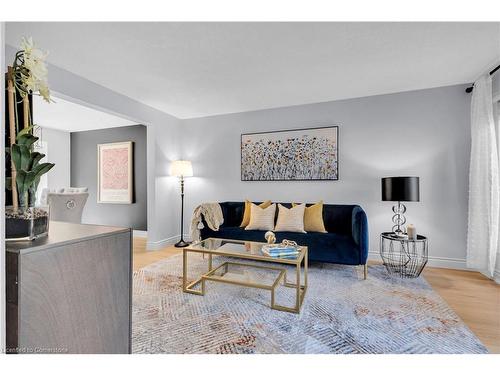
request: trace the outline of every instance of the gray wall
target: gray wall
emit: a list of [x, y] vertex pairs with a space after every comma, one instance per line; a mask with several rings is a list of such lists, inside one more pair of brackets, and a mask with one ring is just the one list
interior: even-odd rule
[[[358, 203], [365, 209], [368, 215], [370, 234], [370, 251], [378, 252], [379, 232], [391, 230], [392, 202], [381, 202], [380, 178], [386, 176], [409, 175], [420, 176], [421, 190], [421, 202], [408, 202], [408, 222], [416, 225], [418, 232], [430, 238], [430, 254], [435, 265], [464, 267], [466, 243], [468, 176], [470, 144], [470, 96], [464, 92], [465, 85], [439, 88], [331, 102], [209, 117], [183, 121], [183, 158], [193, 160], [194, 176], [186, 181], [186, 201], [188, 214], [200, 202], [250, 199], [254, 200], [295, 201], [315, 202], [322, 199], [327, 203]], [[324, 126], [339, 125], [339, 181], [283, 182], [240, 182], [240, 133]], [[190, 215], [185, 218], [187, 226]]]
[[[147, 168], [148, 180], [148, 249], [160, 249], [178, 240], [180, 207], [179, 200], [179, 184], [177, 179], [169, 176], [169, 166], [172, 160], [181, 159], [180, 144], [181, 120], [131, 98], [123, 95], [57, 66], [49, 63], [51, 91], [59, 97], [72, 102], [122, 117], [147, 126], [148, 148], [147, 152], [148, 156]], [[13, 58], [17, 49], [6, 44], [5, 51], [9, 61]]]
[[[71, 133], [71, 187], [89, 187], [89, 198], [83, 213], [83, 223], [128, 227], [138, 230], [147, 230], [147, 131], [145, 126], [141, 125], [89, 131]], [[115, 204], [97, 203], [97, 145], [102, 143], [121, 142], [124, 141], [134, 141], [134, 204]]]
[[45, 161], [50, 162], [55, 164], [55, 166], [47, 175], [48, 188], [53, 189], [57, 188], [70, 187], [71, 154], [70, 147], [70, 134], [69, 132], [42, 127], [42, 141], [47, 142], [47, 152]]

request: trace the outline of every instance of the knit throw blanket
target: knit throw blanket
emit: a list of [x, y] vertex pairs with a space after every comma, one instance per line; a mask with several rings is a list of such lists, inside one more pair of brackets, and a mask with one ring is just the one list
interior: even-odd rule
[[191, 225], [191, 238], [193, 242], [200, 241], [200, 229], [204, 228], [202, 221], [202, 217], [203, 217], [209, 228], [214, 231], [217, 231], [224, 220], [221, 207], [218, 203], [203, 203], [195, 208], [192, 218]]

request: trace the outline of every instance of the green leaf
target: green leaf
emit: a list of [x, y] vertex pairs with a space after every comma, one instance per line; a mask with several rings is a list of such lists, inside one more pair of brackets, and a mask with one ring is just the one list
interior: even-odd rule
[[24, 128], [20, 131], [19, 132], [16, 138], [16, 140], [19, 140], [19, 138], [25, 135], [30, 135], [31, 131], [34, 129], [35, 125], [33, 125], [26, 128]]
[[40, 182], [40, 178], [35, 178], [35, 179], [32, 186], [33, 186], [33, 188], [35, 192], [35, 194], [38, 189], [39, 184]]
[[35, 181], [30, 188], [29, 190], [28, 199], [28, 203], [29, 207], [34, 207], [36, 204], [36, 192], [38, 184]]
[[39, 164], [39, 162], [44, 156], [45, 158], [45, 154], [42, 154], [38, 152], [32, 152], [31, 155], [31, 168], [29, 169], [32, 169]]
[[41, 176], [46, 173], [55, 166], [55, 164], [49, 163], [43, 163], [38, 165], [33, 169], [33, 173], [35, 173], [35, 177], [33, 183], [33, 187], [35, 191], [38, 189], [38, 184], [39, 186]]
[[19, 137], [19, 136], [16, 138], [17, 144], [21, 145], [25, 145], [29, 147], [33, 144], [38, 141], [39, 138], [34, 136], [30, 134], [26, 134]]
[[32, 173], [34, 173], [34, 178], [40, 178], [41, 176], [49, 171], [56, 165], [52, 163], [41, 163], [43, 164], [38, 164], [37, 166], [33, 168]]
[[34, 180], [35, 176], [36, 175], [32, 172], [27, 172], [23, 170], [18, 170], [17, 173], [16, 182], [18, 190], [20, 195], [24, 195], [28, 191]]
[[12, 147], [12, 159], [17, 170], [28, 170], [30, 166], [31, 162], [31, 153], [29, 147], [25, 145], [14, 144]]

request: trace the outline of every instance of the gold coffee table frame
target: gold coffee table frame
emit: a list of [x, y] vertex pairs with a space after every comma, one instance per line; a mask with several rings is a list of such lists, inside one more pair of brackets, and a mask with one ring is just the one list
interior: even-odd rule
[[[205, 295], [205, 281], [213, 281], [267, 290], [271, 291], [271, 308], [277, 310], [294, 313], [299, 313], [307, 290], [308, 256], [308, 251], [306, 246], [300, 246], [300, 252], [296, 259], [286, 259], [274, 258], [264, 254], [260, 250], [265, 243], [214, 238], [208, 238], [199, 243], [183, 248], [183, 292], [199, 295]], [[249, 268], [264, 269], [278, 272], [278, 275], [271, 285], [255, 282], [250, 282], [227, 278], [222, 277], [227, 273], [230, 265]], [[188, 253], [195, 253], [208, 254], [208, 271], [193, 281], [189, 283], [187, 279], [188, 269]], [[286, 287], [295, 289], [295, 305], [291, 307], [279, 305], [275, 301], [276, 288], [281, 284]], [[244, 263], [233, 261], [227, 261], [214, 268], [212, 260], [213, 256], [222, 256], [232, 258], [254, 260], [275, 264], [272, 266]], [[215, 245], [213, 249], [204, 247], [212, 243], [218, 244], [218, 242], [225, 243], [248, 246], [258, 250], [253, 253], [247, 252], [229, 251], [225, 249], [220, 249], [220, 246]], [[280, 264], [295, 266], [295, 283], [287, 282], [287, 269], [283, 267], [279, 267]], [[219, 270], [223, 270], [222, 275], [215, 275]], [[303, 284], [301, 284], [302, 268], [303, 263]], [[200, 289], [194, 289], [198, 284], [202, 284]]]

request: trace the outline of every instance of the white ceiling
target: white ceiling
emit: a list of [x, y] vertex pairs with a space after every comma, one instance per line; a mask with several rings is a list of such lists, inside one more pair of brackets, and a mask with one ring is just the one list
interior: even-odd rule
[[137, 124], [116, 116], [99, 111], [58, 98], [53, 98], [55, 103], [48, 103], [38, 96], [34, 96], [34, 106], [36, 109], [33, 114], [34, 118], [34, 123], [40, 126], [65, 131], [74, 132], [110, 128], [133, 125]]
[[95, 82], [180, 118], [188, 118], [389, 93], [470, 82], [496, 62], [500, 62], [500, 23], [108, 23], [7, 23], [7, 43], [16, 46], [23, 35], [33, 36], [36, 44], [50, 52], [49, 61]]

